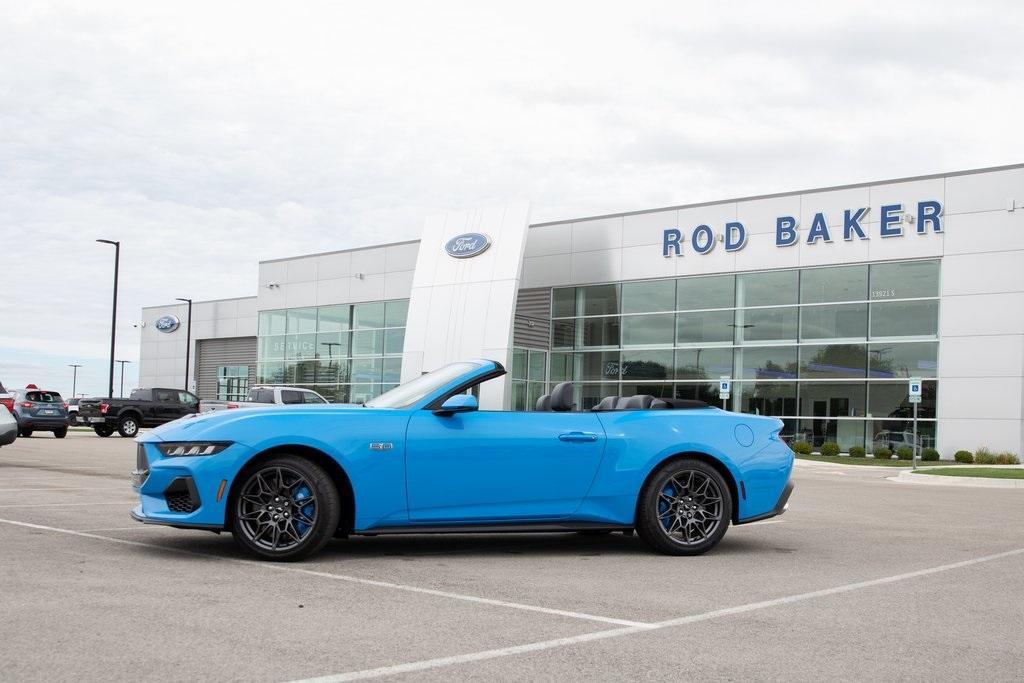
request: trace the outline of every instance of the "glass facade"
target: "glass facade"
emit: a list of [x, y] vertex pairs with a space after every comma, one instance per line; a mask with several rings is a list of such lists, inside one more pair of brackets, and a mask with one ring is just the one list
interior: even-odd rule
[[[549, 382], [577, 382], [576, 404], [587, 410], [608, 395], [650, 394], [663, 397], [694, 398], [718, 405], [716, 380], [723, 375], [734, 379], [730, 410], [781, 417], [786, 424], [783, 436], [818, 444], [836, 440], [845, 451], [853, 445], [898, 447], [909, 440], [911, 407], [907, 395], [907, 377], [924, 377], [924, 396], [919, 408], [919, 430], [925, 446], [934, 444], [935, 398], [937, 390], [939, 260], [809, 268], [561, 288], [552, 290], [552, 331]], [[527, 375], [512, 380], [529, 383]]]
[[233, 365], [231, 366], [219, 366], [217, 372], [217, 400], [232, 401], [241, 401], [247, 397], [249, 386], [249, 365]]
[[521, 348], [514, 348], [513, 353], [511, 375], [511, 409], [520, 411], [533, 409], [541, 395], [545, 393], [547, 384], [546, 375], [548, 363], [547, 352], [541, 350]]
[[365, 303], [264, 311], [259, 313], [257, 380], [259, 384], [297, 386], [313, 389], [332, 401], [362, 403], [397, 385], [400, 378], [408, 299]]

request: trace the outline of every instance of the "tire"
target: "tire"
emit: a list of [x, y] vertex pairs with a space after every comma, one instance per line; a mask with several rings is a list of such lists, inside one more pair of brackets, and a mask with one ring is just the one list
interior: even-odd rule
[[643, 488], [638, 505], [636, 531], [643, 541], [659, 552], [674, 555], [699, 555], [716, 546], [728, 529], [732, 512], [732, 497], [727, 483], [720, 473], [708, 464], [695, 459], [683, 458], [664, 463], [652, 475]]
[[54, 430], [54, 438], [62, 439], [66, 437], [68, 430], [67, 426], [60, 429]]
[[133, 438], [138, 435], [139, 427], [139, 420], [133, 415], [129, 415], [120, 418], [117, 428], [119, 435], [124, 438]]
[[32, 434], [33, 434], [33, 430], [29, 429], [23, 429], [19, 431], [22, 438], [31, 438]]
[[101, 437], [107, 437], [111, 436], [114, 430], [112, 428], [104, 426], [95, 426], [94, 430], [97, 435]]
[[[302, 559], [320, 550], [337, 533], [341, 512], [340, 495], [331, 478], [320, 466], [306, 459], [289, 454], [272, 458], [245, 472], [240, 479], [241, 483], [229, 504], [232, 515], [231, 529], [235, 540], [244, 550], [260, 558], [275, 561], [293, 561]], [[312, 504], [296, 504], [296, 501], [309, 501], [312, 497]]]

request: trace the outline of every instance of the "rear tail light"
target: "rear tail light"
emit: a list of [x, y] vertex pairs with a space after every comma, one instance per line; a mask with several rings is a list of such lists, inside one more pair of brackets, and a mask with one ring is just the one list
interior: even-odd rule
[[20, 403], [21, 407], [26, 408], [30, 408], [34, 407], [35, 404], [32, 402], [26, 401]]
[[0, 403], [7, 408], [9, 412], [13, 413], [14, 409], [14, 402], [13, 398], [0, 398]]
[[108, 410], [109, 406], [109, 405], [105, 403], [101, 403], [99, 406], [100, 413], [102, 414], [106, 414]]
[[236, 409], [240, 406], [236, 403], [227, 403], [226, 405], [226, 409]]

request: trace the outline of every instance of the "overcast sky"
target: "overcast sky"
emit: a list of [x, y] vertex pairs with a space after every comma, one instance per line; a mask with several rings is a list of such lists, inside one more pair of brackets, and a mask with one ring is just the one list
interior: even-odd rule
[[198, 300], [256, 294], [257, 260], [416, 238], [425, 217], [440, 210], [529, 199], [533, 222], [1024, 161], [1023, 2], [739, 2], [599, 3], [407, 3], [256, 3], [50, 2], [0, 0], [0, 381], [14, 388], [33, 382], [71, 394], [71, 362], [83, 363], [77, 390], [93, 395], [105, 393], [113, 248], [93, 242], [99, 237], [123, 241], [118, 358], [132, 360], [124, 383], [136, 386], [140, 308], [188, 297]]

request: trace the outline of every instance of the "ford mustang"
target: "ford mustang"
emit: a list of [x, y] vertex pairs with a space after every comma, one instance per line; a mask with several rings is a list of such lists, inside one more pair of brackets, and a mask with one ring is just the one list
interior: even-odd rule
[[186, 417], [139, 436], [132, 481], [141, 501], [131, 514], [138, 522], [230, 532], [245, 550], [269, 560], [296, 560], [320, 550], [332, 537], [397, 533], [573, 531], [599, 533], [635, 531], [652, 549], [674, 555], [696, 555], [715, 547], [731, 524], [744, 524], [783, 513], [788, 503], [793, 454], [779, 436], [783, 423], [775, 418], [727, 412], [699, 402], [659, 399], [649, 396], [607, 397], [591, 410], [574, 410], [572, 383], [562, 383], [538, 400], [535, 412], [479, 410], [479, 385], [506, 373], [497, 361], [473, 360], [453, 363], [416, 378], [362, 405], [311, 405], [277, 406]]

